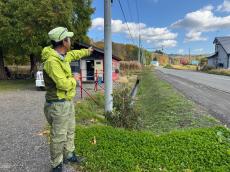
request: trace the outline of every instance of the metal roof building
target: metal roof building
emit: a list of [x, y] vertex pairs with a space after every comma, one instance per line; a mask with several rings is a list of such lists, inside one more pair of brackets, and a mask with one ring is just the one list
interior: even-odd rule
[[215, 44], [215, 53], [212, 55], [208, 57], [208, 65], [214, 67], [218, 68], [222, 68], [229, 69], [230, 67], [230, 36], [225, 36], [227, 37], [216, 37], [213, 43]]

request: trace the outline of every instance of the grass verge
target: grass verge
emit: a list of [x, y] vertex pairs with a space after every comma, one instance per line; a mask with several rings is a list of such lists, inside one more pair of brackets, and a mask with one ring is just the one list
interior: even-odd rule
[[[88, 125], [93, 124], [104, 123], [105, 122], [104, 113], [104, 96], [101, 94], [103, 93], [98, 93], [92, 96], [94, 100], [93, 100], [89, 97], [87, 97], [83, 100], [78, 101], [75, 108], [76, 110], [76, 120], [77, 124], [81, 124]], [[96, 103], [94, 102], [95, 99]]]
[[4, 91], [17, 90], [25, 90], [35, 88], [35, 81], [31, 79], [29, 80], [0, 80], [0, 91]]
[[203, 171], [216, 172], [223, 172], [230, 171], [230, 133], [227, 129], [220, 127], [205, 129], [194, 129], [187, 131], [178, 131], [158, 136], [151, 133], [130, 131], [103, 126], [92, 126], [88, 128], [79, 125], [76, 130], [77, 135], [76, 139], [76, 143], [77, 152], [86, 157], [87, 161], [84, 166], [78, 167], [78, 170], [85, 171], [120, 171], [129, 172], [152, 171], [156, 172], [160, 171], [181, 172]]
[[228, 69], [210, 69], [212, 70], [203, 71], [210, 74], [222, 75], [226, 76], [230, 76], [230, 70]]
[[140, 86], [138, 94], [138, 105], [142, 111], [143, 129], [150, 130], [156, 133], [161, 133], [183, 128], [211, 127], [220, 124], [215, 119], [205, 114], [206, 112], [201, 111], [194, 103], [188, 100], [183, 96], [179, 92], [172, 88], [172, 86], [164, 81], [160, 80], [156, 75], [154, 71], [146, 70], [141, 74], [141, 79]]
[[169, 64], [163, 67], [170, 69], [185, 70], [189, 70], [196, 71], [197, 70], [197, 66], [193, 65], [171, 65]]

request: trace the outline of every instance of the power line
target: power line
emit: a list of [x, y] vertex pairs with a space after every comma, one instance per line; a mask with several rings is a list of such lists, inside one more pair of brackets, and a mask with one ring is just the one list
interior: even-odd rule
[[137, 18], [139, 26], [139, 35], [140, 33], [140, 18], [138, 6], [137, 0], [135, 0], [136, 8], [137, 14]]
[[[135, 23], [135, 21], [133, 20], [132, 10], [131, 9], [130, 1], [129, 0], [127, 0], [128, 10], [129, 11], [129, 14], [131, 21], [133, 21], [133, 23]], [[134, 30], [135, 33], [135, 35], [138, 35], [138, 39], [139, 39], [139, 35], [140, 33], [137, 33], [138, 31], [137, 30]], [[138, 30], [140, 30], [140, 25], [139, 25], [139, 29]], [[137, 45], [140, 43], [137, 43]], [[138, 24], [139, 24], [139, 23]], [[136, 37], [136, 36], [135, 36]]]
[[137, 0], [135, 0], [137, 14], [137, 18], [139, 27], [138, 31], [139, 29], [139, 34], [138, 38], [139, 36], [138, 42], [139, 46], [138, 55], [138, 61], [141, 62], [141, 42], [140, 27], [140, 18], [138, 6]]
[[119, 4], [120, 7], [124, 18], [126, 24], [129, 32], [130, 38], [131, 38], [134, 45], [135, 45], [135, 42], [132, 35], [129, 27], [128, 24], [124, 11], [121, 3], [120, 0], [118, 0]]
[[129, 14], [131, 21], [134, 21], [132, 15], [131, 16], [132, 12], [130, 4], [130, 2], [131, 1], [127, 0], [128, 10], [129, 10]]

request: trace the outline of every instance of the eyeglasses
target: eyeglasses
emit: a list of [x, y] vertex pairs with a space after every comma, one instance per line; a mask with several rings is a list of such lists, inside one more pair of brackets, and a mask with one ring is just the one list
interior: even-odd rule
[[60, 39], [60, 38], [62, 35], [63, 34], [67, 31], [68, 31], [66, 27], [65, 29], [59, 36], [59, 41]]

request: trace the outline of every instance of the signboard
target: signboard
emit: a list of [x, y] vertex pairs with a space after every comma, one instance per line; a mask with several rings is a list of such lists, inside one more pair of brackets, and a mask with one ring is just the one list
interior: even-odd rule
[[199, 65], [199, 61], [196, 60], [192, 60], [191, 63], [193, 65]]

